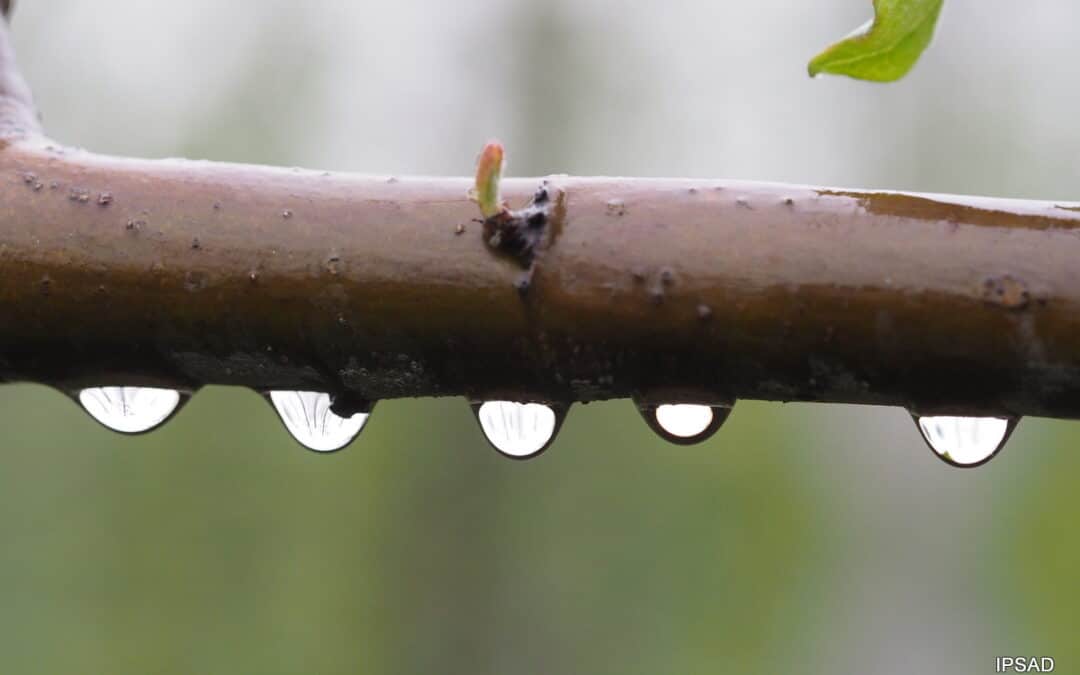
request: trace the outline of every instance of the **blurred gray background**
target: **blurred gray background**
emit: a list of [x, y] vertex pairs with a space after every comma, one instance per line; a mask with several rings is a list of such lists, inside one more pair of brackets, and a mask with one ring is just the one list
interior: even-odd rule
[[[1076, 532], [1079, 424], [1025, 419], [1000, 457], [977, 471], [952, 470], [930, 454], [904, 410], [741, 402], [721, 432], [702, 447], [670, 447], [650, 433], [626, 400], [574, 408], [554, 448], [534, 463], [505, 461], [487, 446], [462, 399], [384, 402], [356, 443], [340, 454], [321, 457], [294, 445], [265, 403], [251, 391], [210, 387], [156, 434], [127, 439], [104, 430], [59, 393], [34, 384], [0, 387], [4, 448], [0, 477], [0, 671], [7, 673], [777, 673], [988, 673], [997, 655], [1051, 655], [1062, 673], [1080, 669], [1080, 536]], [[808, 58], [871, 16], [869, 1], [515, 0], [357, 2], [252, 0], [178, 2], [21, 0], [13, 24], [19, 57], [53, 138], [96, 151], [149, 157], [180, 156], [387, 174], [469, 174], [482, 142], [495, 136], [507, 143], [511, 176], [550, 173], [720, 177], [1053, 199], [1080, 198], [1080, 5], [1070, 0], [948, 0], [935, 43], [907, 80], [887, 86], [804, 75]]]

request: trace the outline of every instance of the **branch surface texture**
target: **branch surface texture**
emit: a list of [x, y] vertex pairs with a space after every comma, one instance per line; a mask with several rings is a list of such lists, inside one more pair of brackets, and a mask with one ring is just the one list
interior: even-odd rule
[[43, 137], [26, 84], [16, 69], [6, 27], [0, 33], [0, 310], [0, 375], [7, 380], [37, 380], [69, 390], [109, 384], [166, 386], [189, 391], [208, 383], [319, 391], [357, 400], [446, 395], [569, 403], [618, 397], [723, 404], [740, 398], [898, 405], [922, 413], [1079, 417], [1080, 405], [1080, 204], [846, 190], [733, 181], [566, 177], [495, 180], [506, 205], [483, 217], [469, 192], [473, 178], [384, 178], [195, 161], [123, 159], [68, 149]]

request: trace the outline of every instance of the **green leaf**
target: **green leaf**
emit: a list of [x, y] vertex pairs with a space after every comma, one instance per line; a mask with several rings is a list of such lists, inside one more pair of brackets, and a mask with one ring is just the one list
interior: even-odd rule
[[808, 70], [811, 76], [826, 73], [844, 75], [858, 79], [885, 82], [898, 80], [911, 69], [931, 40], [944, 0], [874, 0], [875, 17], [869, 27], [864, 26], [839, 42], [829, 47], [810, 61]]

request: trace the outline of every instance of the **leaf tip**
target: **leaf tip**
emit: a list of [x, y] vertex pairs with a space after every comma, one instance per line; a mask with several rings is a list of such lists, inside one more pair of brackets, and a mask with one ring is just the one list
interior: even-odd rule
[[478, 204], [482, 214], [486, 218], [490, 218], [498, 214], [504, 208], [501, 202], [499, 184], [505, 159], [505, 153], [502, 144], [493, 139], [486, 144], [478, 157], [473, 197]]
[[945, 0], [874, 0], [875, 17], [813, 58], [807, 66], [811, 77], [826, 73], [877, 82], [892, 82], [900, 79], [910, 72], [930, 43]]

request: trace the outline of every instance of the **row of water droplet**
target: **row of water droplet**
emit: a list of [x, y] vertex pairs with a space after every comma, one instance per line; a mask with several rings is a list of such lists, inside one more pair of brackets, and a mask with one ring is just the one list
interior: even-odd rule
[[[473, 411], [487, 439], [496, 450], [509, 458], [526, 459], [537, 456], [552, 443], [569, 409], [565, 406], [497, 400], [473, 404]], [[333, 452], [346, 446], [360, 433], [370, 416], [371, 409], [342, 418], [332, 410], [333, 399], [328, 393], [303, 391], [270, 391], [266, 396], [293, 438], [308, 449], [319, 452]], [[128, 434], [146, 433], [168, 421], [186, 402], [188, 396], [171, 389], [140, 387], [100, 387], [83, 389], [78, 394], [78, 401], [93, 418], [109, 429]], [[938, 457], [955, 467], [970, 467], [981, 465], [998, 453], [1019, 420], [994, 417], [916, 416], [915, 421], [922, 436]], [[679, 444], [695, 444], [706, 440], [718, 430], [731, 412], [731, 407], [679, 403], [638, 406], [649, 427], [667, 441]]]

